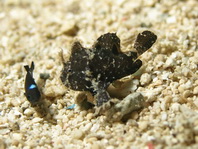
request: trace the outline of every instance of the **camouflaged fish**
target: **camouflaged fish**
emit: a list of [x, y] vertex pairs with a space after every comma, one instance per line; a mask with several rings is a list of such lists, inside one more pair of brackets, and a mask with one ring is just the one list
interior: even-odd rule
[[89, 91], [93, 95], [96, 100], [97, 106], [101, 106], [105, 102], [109, 101], [110, 97], [107, 91], [108, 86], [114, 81], [135, 73], [142, 65], [142, 61], [138, 59], [138, 55], [139, 56], [150, 48], [154, 44], [157, 39], [156, 35], [150, 31], [144, 31], [138, 35], [135, 42], [134, 47], [138, 52], [129, 52], [123, 53], [120, 49], [120, 40], [115, 33], [107, 33], [99, 37], [93, 47], [88, 49], [83, 47], [79, 42], [75, 42], [72, 47], [71, 52], [70, 58], [67, 62], [63, 62], [63, 67], [62, 72], [60, 78], [64, 85], [69, 88], [73, 90], [80, 91]]

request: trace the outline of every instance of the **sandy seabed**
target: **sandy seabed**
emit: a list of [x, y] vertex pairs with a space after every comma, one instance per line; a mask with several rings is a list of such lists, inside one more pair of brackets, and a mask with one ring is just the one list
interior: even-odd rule
[[[90, 0], [33, 0], [0, 0], [0, 148], [22, 148], [26, 149], [33, 148], [63, 148], [112, 149], [116, 148], [123, 149], [136, 149], [143, 148], [147, 149], [162, 148], [180, 149], [181, 148], [198, 148], [198, 50], [197, 46], [198, 34], [198, 0], [192, 0]], [[90, 47], [100, 35], [109, 32], [116, 32], [121, 41], [121, 47], [122, 51], [129, 51], [132, 47], [134, 40], [138, 33], [146, 30], [152, 30], [158, 37], [157, 41], [152, 48], [140, 57], [143, 62], [143, 66], [137, 75], [131, 79], [132, 86], [131, 90], [142, 94], [147, 105], [140, 110], [132, 112], [126, 121], [121, 121], [106, 122], [105, 115], [95, 117], [93, 109], [87, 110], [82, 110], [77, 106], [70, 110], [65, 108], [75, 103], [75, 96], [76, 92], [65, 88], [60, 81], [60, 74], [62, 67], [61, 57], [59, 53], [63, 48], [65, 58], [70, 52], [71, 46], [74, 41], [79, 40], [86, 47]], [[24, 80], [26, 73], [23, 66], [31, 63], [31, 61], [35, 61], [34, 77], [41, 89], [45, 103], [45, 107], [38, 109], [32, 106], [26, 99], [24, 95]], [[42, 73], [49, 74], [50, 78], [43, 80], [38, 76]]]

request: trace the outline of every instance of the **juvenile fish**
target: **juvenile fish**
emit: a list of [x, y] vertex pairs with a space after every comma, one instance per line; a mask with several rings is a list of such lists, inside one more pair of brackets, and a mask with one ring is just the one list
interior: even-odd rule
[[111, 97], [107, 91], [108, 87], [112, 82], [134, 73], [142, 66], [142, 61], [138, 57], [150, 48], [154, 44], [157, 39], [157, 37], [153, 32], [149, 31], [144, 31], [138, 35], [134, 45], [134, 49], [136, 49], [136, 52], [131, 51], [127, 52], [122, 52], [120, 44], [120, 40], [115, 33], [107, 33], [99, 37], [95, 43], [91, 48], [84, 48], [80, 42], [76, 41], [73, 45], [71, 50], [71, 54], [67, 62], [63, 62], [63, 67], [62, 72], [60, 78], [63, 84], [67, 87], [73, 90], [80, 91], [88, 91], [94, 96], [96, 100], [96, 104], [98, 107], [109, 101]]
[[32, 104], [34, 104], [38, 102], [41, 96], [40, 92], [37, 85], [34, 80], [33, 75], [34, 65], [34, 61], [33, 63], [32, 61], [31, 66], [30, 68], [28, 65], [25, 65], [24, 67], [27, 72], [25, 80], [25, 92], [24, 94], [29, 102]]

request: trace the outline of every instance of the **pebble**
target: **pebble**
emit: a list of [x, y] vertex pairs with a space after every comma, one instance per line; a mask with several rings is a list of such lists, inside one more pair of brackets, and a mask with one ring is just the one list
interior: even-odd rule
[[18, 107], [21, 103], [20, 102], [19, 103], [20, 99], [14, 98], [16, 99], [11, 101], [12, 105], [14, 105], [14, 107]]
[[169, 95], [168, 95], [163, 99], [165, 99], [165, 103], [171, 103], [172, 99], [173, 98]]
[[198, 135], [198, 126], [196, 126], [193, 128], [195, 135]]
[[33, 123], [38, 123], [43, 121], [43, 119], [38, 117], [37, 117], [33, 119], [32, 120]]
[[138, 124], [136, 123], [138, 122], [132, 119], [129, 119], [126, 124], [127, 125], [132, 127], [136, 127]]
[[176, 112], [180, 111], [179, 110], [180, 104], [176, 103], [174, 103], [171, 105], [171, 109]]
[[190, 69], [186, 67], [185, 66], [182, 70], [182, 74], [184, 74], [184, 76], [188, 77], [189, 72], [190, 74]]
[[160, 103], [162, 104], [160, 106], [161, 110], [166, 111], [168, 107], [167, 103], [164, 101]]
[[161, 120], [163, 121], [167, 120], [167, 113], [162, 113], [161, 116]]
[[60, 103], [58, 103], [57, 107], [59, 110], [63, 109], [64, 106]]
[[26, 109], [30, 107], [30, 105], [29, 101], [25, 100], [21, 106], [21, 108]]
[[170, 58], [168, 58], [165, 63], [164, 66], [166, 68], [172, 67], [176, 64], [175, 63], [174, 59]]
[[84, 130], [82, 131], [88, 131], [92, 128], [93, 124], [91, 122], [89, 123], [84, 126]]
[[0, 149], [6, 149], [6, 145], [2, 139], [0, 139]]
[[188, 98], [191, 94], [190, 90], [185, 90], [182, 95], [183, 95], [184, 98]]
[[84, 132], [78, 129], [77, 129], [75, 130], [74, 130], [71, 132], [73, 140], [74, 139], [81, 139], [82, 138], [84, 134], [82, 133]]
[[13, 130], [11, 131], [16, 131], [20, 129], [20, 127], [18, 123], [16, 122], [15, 123], [11, 123], [9, 124], [10, 126], [9, 127]]
[[22, 133], [13, 133], [12, 135], [14, 139], [18, 140], [22, 140], [23, 136]]
[[86, 141], [87, 142], [94, 144], [94, 141], [95, 143], [98, 139], [97, 138], [93, 136], [93, 137], [88, 138]]
[[18, 140], [14, 138], [13, 138], [12, 143], [12, 145], [17, 146], [19, 146], [19, 142], [20, 144], [19, 140]]
[[196, 85], [198, 85], [198, 80], [197, 80], [193, 83]]
[[194, 95], [198, 94], [198, 86], [196, 86], [193, 90], [193, 94], [196, 94]]
[[68, 22], [61, 27], [60, 30], [61, 33], [59, 34], [64, 34], [70, 36], [75, 36], [77, 34], [78, 28], [74, 22], [73, 21], [69, 21], [71, 22]]
[[33, 110], [28, 108], [28, 110], [27, 108], [24, 112], [25, 115], [29, 116], [33, 114], [35, 112]]
[[66, 128], [66, 135], [70, 135], [72, 132], [71, 128], [67, 127], [69, 128]]
[[148, 122], [146, 121], [141, 121], [143, 122], [139, 122], [138, 125], [139, 129], [143, 131], [148, 127]]
[[86, 117], [87, 117], [87, 120], [91, 120], [93, 117], [93, 113], [88, 113]]
[[156, 55], [155, 59], [154, 60], [154, 61], [156, 64], [160, 62], [164, 62], [164, 60], [166, 56], [167, 55], [160, 54]]
[[113, 146], [107, 146], [106, 149], [115, 149], [115, 147]]
[[135, 111], [131, 113], [131, 117], [133, 120], [137, 120], [139, 116], [138, 112]]
[[101, 146], [97, 143], [93, 143], [93, 146], [92, 144], [91, 149], [101, 149]]
[[94, 124], [90, 131], [93, 132], [97, 132], [100, 127], [100, 125], [96, 123], [97, 124]]
[[167, 18], [166, 21], [168, 24], [176, 23], [177, 19], [176, 20], [176, 16], [171, 16]]
[[52, 85], [48, 87], [43, 89], [44, 95], [48, 97], [52, 97], [50, 98], [55, 97], [61, 96], [65, 94], [65, 90], [60, 87], [57, 87], [57, 85]]
[[118, 121], [125, 115], [131, 112], [139, 109], [143, 107], [145, 102], [144, 99], [143, 95], [141, 93], [135, 92], [136, 93], [132, 93], [127, 96], [120, 102], [119, 102], [109, 110], [106, 112], [107, 118], [107, 120], [112, 121]]
[[40, 77], [39, 75], [40, 79], [46, 80], [50, 78], [50, 74], [48, 73], [40, 73]]
[[141, 75], [140, 81], [141, 85], [145, 85], [150, 83], [152, 78], [151, 79], [151, 75], [147, 73], [145, 73]]
[[47, 64], [45, 65], [47, 69], [52, 69], [54, 66], [54, 61], [53, 60], [49, 60], [45, 63]]
[[183, 93], [185, 89], [184, 90], [184, 86], [180, 85], [178, 88], [179, 92], [182, 93]]
[[76, 119], [78, 122], [78, 123], [83, 121], [83, 119], [82, 115], [78, 115]]
[[1, 94], [1, 91], [0, 94], [0, 100], [1, 102], [5, 100], [4, 96]]
[[83, 110], [85, 111], [81, 111], [80, 114], [83, 118], [85, 116], [87, 115], [87, 111]]
[[195, 142], [198, 143], [198, 136], [195, 136]]
[[135, 138], [134, 135], [128, 135], [126, 138], [126, 140], [130, 142], [133, 141], [134, 141]]

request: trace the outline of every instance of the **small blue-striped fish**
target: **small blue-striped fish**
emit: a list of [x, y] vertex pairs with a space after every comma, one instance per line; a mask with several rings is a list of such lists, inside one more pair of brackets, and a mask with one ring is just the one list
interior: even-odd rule
[[41, 96], [40, 92], [37, 85], [34, 80], [33, 75], [34, 65], [34, 61], [33, 63], [32, 61], [31, 66], [30, 68], [28, 65], [25, 65], [24, 67], [27, 72], [25, 80], [25, 92], [24, 94], [29, 102], [32, 104], [34, 104], [38, 102]]

